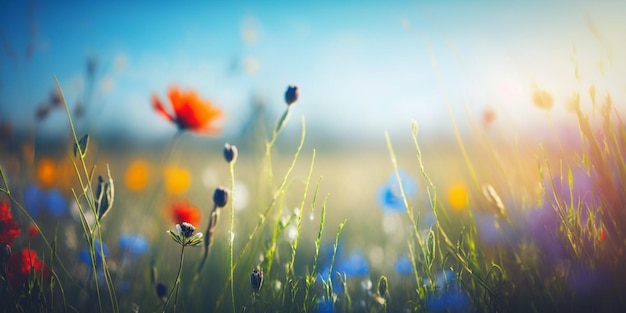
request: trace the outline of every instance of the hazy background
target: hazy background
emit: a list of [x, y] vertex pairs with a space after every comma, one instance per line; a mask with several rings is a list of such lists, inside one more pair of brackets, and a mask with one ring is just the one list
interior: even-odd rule
[[[150, 95], [165, 97], [169, 86], [194, 89], [226, 112], [223, 137], [241, 136], [252, 117], [254, 104], [263, 104], [270, 122], [283, 111], [283, 92], [289, 83], [301, 87], [301, 100], [294, 109], [295, 119], [305, 114], [310, 138], [337, 141], [384, 141], [383, 132], [388, 129], [394, 138], [408, 138], [410, 121], [417, 120], [424, 134], [445, 135], [452, 131], [448, 103], [463, 132], [471, 121], [480, 122], [486, 109], [494, 111], [496, 118], [491, 128], [501, 133], [535, 131], [534, 121], [546, 114], [532, 105], [533, 85], [550, 92], [556, 100], [550, 118], [557, 122], [570, 118], [564, 106], [573, 91], [580, 90], [584, 96], [592, 82], [600, 92], [611, 88], [615, 104], [623, 106], [626, 90], [626, 59], [618, 57], [626, 54], [626, 1], [527, 1], [516, 3], [505, 1], [283, 1], [189, 1], [179, 4], [155, 1], [3, 1], [0, 5], [0, 123], [11, 123], [15, 131], [32, 131], [36, 126], [35, 112], [55, 87], [52, 75], [58, 76], [71, 107], [86, 101], [90, 133], [145, 140], [171, 137], [175, 127], [151, 110]], [[37, 132], [42, 136], [65, 134], [68, 126], [62, 110], [56, 110], [40, 123]], [[88, 82], [86, 70], [88, 61], [95, 65], [93, 86]], [[580, 81], [575, 80], [575, 63], [579, 66]], [[289, 128], [298, 128], [298, 122], [291, 122]]]

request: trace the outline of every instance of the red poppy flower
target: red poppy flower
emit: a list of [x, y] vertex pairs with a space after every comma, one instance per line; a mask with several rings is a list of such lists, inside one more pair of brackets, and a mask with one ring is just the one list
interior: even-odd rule
[[201, 217], [201, 212], [196, 208], [192, 206], [186, 202], [180, 202], [172, 205], [172, 216], [176, 224], [181, 224], [179, 223], [187, 222], [195, 226], [199, 224]]
[[0, 243], [5, 243], [10, 246], [12, 245], [14, 240], [18, 237], [21, 232], [18, 224], [13, 218], [9, 204], [5, 202], [0, 202]]
[[43, 279], [46, 280], [50, 278], [50, 270], [46, 267], [42, 261], [38, 259], [36, 251], [25, 248], [19, 253], [16, 253], [12, 255], [7, 264], [8, 279], [13, 289], [18, 290], [23, 284], [29, 280], [32, 271], [36, 277], [42, 277], [39, 275], [43, 275]]
[[155, 94], [152, 98], [153, 106], [156, 111], [169, 120], [177, 125], [180, 130], [188, 130], [199, 133], [213, 134], [217, 134], [219, 129], [215, 124], [217, 120], [221, 119], [222, 115], [222, 111], [209, 101], [205, 101], [199, 98], [195, 91], [192, 90], [184, 92], [179, 91], [175, 86], [169, 90], [168, 96], [175, 114], [171, 114], [165, 107]]
[[27, 230], [28, 237], [32, 238], [36, 236], [39, 232], [38, 228], [33, 225], [31, 225]]

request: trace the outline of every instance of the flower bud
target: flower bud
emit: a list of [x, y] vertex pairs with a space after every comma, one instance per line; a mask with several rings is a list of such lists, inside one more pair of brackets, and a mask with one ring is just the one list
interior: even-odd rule
[[299, 96], [299, 88], [295, 85], [289, 85], [285, 93], [285, 101], [289, 107], [290, 106], [298, 100]]
[[385, 276], [381, 276], [378, 282], [378, 290], [379, 296], [383, 297], [387, 294], [388, 286], [388, 282], [386, 277]]
[[228, 143], [226, 143], [223, 151], [224, 157], [227, 162], [228, 163], [232, 163], [236, 162], [238, 154], [238, 150], [236, 146]]
[[251, 286], [254, 292], [258, 292], [260, 289], [262, 285], [263, 281], [263, 272], [257, 269], [254, 269], [251, 274], [251, 279], [250, 277], [251, 282]]
[[227, 188], [223, 187], [218, 187], [217, 189], [216, 187], [213, 197], [213, 201], [216, 207], [218, 208], [225, 207], [228, 202], [229, 198], [229, 191]]
[[167, 299], [167, 285], [163, 282], [158, 282], [155, 289], [156, 289], [156, 291], [157, 297], [163, 301], [166, 301]]
[[6, 243], [0, 243], [0, 276], [4, 277], [7, 273], [6, 272], [8, 261], [10, 258], [12, 254], [11, 246]]

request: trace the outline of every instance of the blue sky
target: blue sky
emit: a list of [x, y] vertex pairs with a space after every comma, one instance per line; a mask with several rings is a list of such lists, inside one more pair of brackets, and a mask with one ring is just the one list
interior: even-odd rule
[[[408, 136], [410, 120], [416, 120], [427, 133], [447, 133], [451, 131], [448, 103], [462, 128], [471, 119], [479, 119], [484, 108], [495, 109], [501, 127], [525, 130], [529, 123], [546, 115], [531, 104], [533, 84], [551, 92], [557, 103], [551, 117], [556, 120], [569, 118], [563, 106], [574, 90], [586, 91], [592, 82], [601, 90], [610, 90], [616, 103], [626, 95], [626, 40], [624, 36], [626, 7], [622, 1], [527, 1], [515, 3], [506, 1], [270, 1], [213, 3], [209, 1], [192, 1], [174, 5], [169, 2], [135, 1], [129, 3], [114, 1], [5, 1], [0, 6], [0, 121], [8, 120], [23, 128], [35, 128], [34, 111], [47, 97], [54, 84], [52, 76], [58, 77], [71, 104], [79, 100], [85, 89], [85, 61], [94, 56], [99, 64], [92, 103], [97, 113], [91, 128], [101, 132], [113, 130], [143, 137], [170, 136], [174, 128], [150, 109], [151, 94], [164, 97], [169, 87], [192, 88], [224, 109], [226, 116], [224, 136], [236, 134], [250, 114], [250, 98], [257, 96], [265, 99], [272, 113], [277, 116], [283, 108], [282, 96], [287, 84], [299, 84], [302, 98], [293, 113], [306, 115], [308, 129], [339, 137], [382, 140], [383, 131]], [[63, 115], [56, 112], [40, 126], [49, 133], [66, 131]], [[574, 80], [572, 55], [574, 45], [581, 75], [581, 81]], [[30, 59], [24, 54], [30, 42], [34, 48]]]

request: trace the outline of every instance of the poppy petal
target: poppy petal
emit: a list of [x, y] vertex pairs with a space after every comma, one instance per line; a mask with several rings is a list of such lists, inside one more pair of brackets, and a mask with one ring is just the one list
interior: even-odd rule
[[174, 116], [169, 113], [165, 108], [158, 97], [154, 94], [152, 98], [153, 108], [164, 117], [173, 122], [175, 122], [175, 120]]

